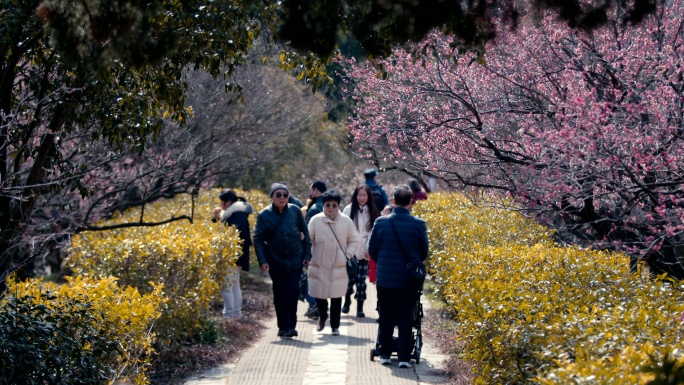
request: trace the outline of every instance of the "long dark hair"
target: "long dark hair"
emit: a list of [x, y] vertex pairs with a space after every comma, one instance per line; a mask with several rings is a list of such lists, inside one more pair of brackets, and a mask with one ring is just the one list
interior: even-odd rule
[[370, 219], [367, 225], [367, 230], [370, 231], [375, 221], [380, 215], [379, 211], [375, 204], [372, 193], [369, 187], [365, 184], [355, 187], [351, 200], [351, 209], [350, 216], [358, 230], [358, 221], [357, 219], [359, 211], [359, 204], [357, 198], [358, 194], [361, 189], [365, 190], [368, 197], [368, 200], [366, 204], [368, 210], [370, 214]]

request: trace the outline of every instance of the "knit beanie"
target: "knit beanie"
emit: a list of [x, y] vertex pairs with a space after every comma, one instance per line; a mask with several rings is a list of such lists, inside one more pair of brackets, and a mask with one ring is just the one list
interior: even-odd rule
[[272, 196], [275, 191], [281, 189], [287, 191], [289, 195], [289, 189], [286, 185], [279, 183], [274, 183], [271, 185], [269, 197], [270, 196]]

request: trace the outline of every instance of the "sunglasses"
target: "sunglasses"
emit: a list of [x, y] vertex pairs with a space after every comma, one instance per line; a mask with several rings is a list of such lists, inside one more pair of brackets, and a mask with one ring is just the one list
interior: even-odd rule
[[337, 208], [338, 206], [338, 204], [336, 203], [326, 203], [323, 205], [327, 208]]
[[287, 198], [289, 197], [289, 193], [285, 192], [284, 193], [276, 192], [275, 195], [276, 198]]

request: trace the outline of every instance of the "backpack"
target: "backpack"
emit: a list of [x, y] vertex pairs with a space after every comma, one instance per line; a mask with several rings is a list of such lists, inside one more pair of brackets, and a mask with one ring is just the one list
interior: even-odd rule
[[380, 189], [381, 185], [376, 185], [372, 187], [370, 187], [370, 188], [372, 196], [376, 206], [378, 209], [378, 211], [382, 211], [384, 207], [384, 202], [383, 195]]

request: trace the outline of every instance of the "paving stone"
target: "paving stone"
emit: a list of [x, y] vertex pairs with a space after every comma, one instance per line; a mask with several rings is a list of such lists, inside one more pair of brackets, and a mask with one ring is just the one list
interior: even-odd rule
[[[332, 336], [329, 323], [321, 333], [315, 330], [317, 322], [304, 316], [308, 305], [299, 301], [297, 329], [300, 335], [292, 339], [277, 338], [277, 329], [275, 317], [265, 322], [266, 330], [264, 336], [242, 354], [237, 361], [203, 373], [185, 381], [185, 385], [353, 385], [401, 385], [432, 384], [444, 382], [444, 363], [447, 357], [441, 354], [425, 340], [419, 364], [412, 363], [412, 368], [398, 368], [398, 361], [393, 357], [391, 366], [380, 365], [377, 357], [371, 362], [370, 353], [375, 346], [378, 325], [376, 321], [378, 314], [374, 308], [377, 301], [375, 286], [369, 284], [364, 310], [366, 314], [366, 318], [356, 318], [354, 311], [342, 316], [339, 336]], [[430, 308], [427, 300], [424, 296], [420, 299], [425, 309]], [[356, 309], [355, 299], [352, 305], [352, 310]]]

